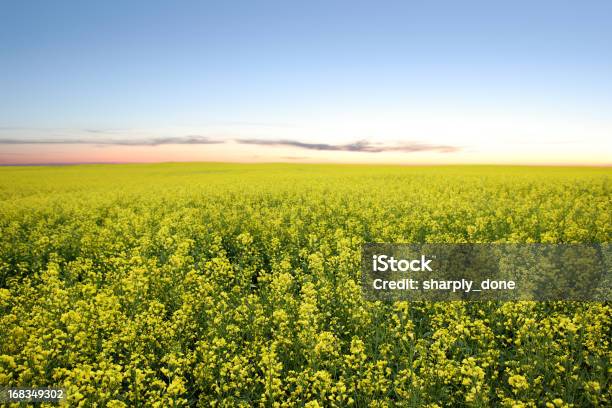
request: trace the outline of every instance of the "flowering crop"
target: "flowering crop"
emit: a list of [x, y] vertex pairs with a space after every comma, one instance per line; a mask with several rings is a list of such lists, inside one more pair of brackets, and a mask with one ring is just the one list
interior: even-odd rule
[[315, 165], [163, 164], [0, 169], [0, 387], [64, 387], [70, 406], [224, 406], [341, 406], [494, 406], [523, 407], [611, 406], [611, 310], [609, 303], [551, 302], [375, 302], [364, 299], [360, 287], [360, 250], [364, 242], [569, 242], [610, 242], [611, 232], [610, 169], [576, 168], [331, 166]]

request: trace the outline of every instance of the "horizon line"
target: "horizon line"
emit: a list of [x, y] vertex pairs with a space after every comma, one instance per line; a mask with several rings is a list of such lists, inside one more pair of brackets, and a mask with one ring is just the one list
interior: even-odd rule
[[612, 168], [612, 163], [603, 164], [591, 163], [526, 163], [522, 162], [510, 163], [491, 163], [487, 162], [477, 163], [379, 163], [357, 162], [338, 162], [318, 161], [306, 162], [284, 161], [271, 161], [257, 162], [235, 161], [196, 160], [174, 161], [112, 161], [90, 162], [57, 162], [7, 163], [0, 163], [0, 167], [66, 167], [71, 166], [116, 165], [140, 165], [163, 164], [233, 164], [256, 165], [278, 164], [301, 165], [326, 165], [349, 166], [353, 165], [370, 166], [398, 166], [421, 167], [439, 167], [483, 166], [506, 167], [582, 167], [605, 168]]

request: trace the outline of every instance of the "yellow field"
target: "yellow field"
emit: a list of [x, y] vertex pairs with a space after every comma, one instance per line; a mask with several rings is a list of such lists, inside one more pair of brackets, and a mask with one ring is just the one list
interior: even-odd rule
[[451, 166], [440, 167], [208, 164], [160, 164], [0, 168], [0, 386], [65, 386], [70, 406], [362, 406], [611, 406], [611, 308], [608, 303], [548, 302], [469, 303], [397, 302], [393, 304], [365, 301], [360, 288], [360, 256], [363, 242], [548, 242], [610, 242], [612, 232], [611, 168]]

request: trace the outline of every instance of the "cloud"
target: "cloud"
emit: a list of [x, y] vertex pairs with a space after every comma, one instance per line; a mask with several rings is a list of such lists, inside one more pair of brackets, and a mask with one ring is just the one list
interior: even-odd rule
[[[62, 145], [71, 144], [105, 146], [149, 146], [172, 145], [202, 145], [227, 143], [230, 139], [215, 138], [199, 135], [171, 136], [163, 137], [113, 137], [113, 130], [99, 129], [87, 129], [86, 133], [101, 134], [95, 137], [70, 137], [58, 135], [48, 137], [30, 138], [0, 137], [0, 145]], [[416, 142], [408, 142], [391, 145], [363, 140], [345, 144], [311, 143], [287, 139], [272, 139], [244, 138], [242, 139], [231, 139], [235, 143], [247, 145], [272, 146], [285, 146], [308, 150], [323, 151], [363, 152], [368, 153], [393, 152], [435, 152], [448, 153], [463, 150], [456, 146], [431, 144]]]
[[0, 138], [0, 144], [77, 144], [100, 145], [138, 146], [152, 146], [176, 144], [201, 145], [206, 144], [216, 144], [225, 143], [224, 141], [211, 139], [207, 137], [196, 135], [186, 135], [188, 136], [168, 137], [138, 138], [108, 138], [104, 139], [100, 138], [83, 139], [71, 138], [50, 138], [28, 139]]
[[309, 143], [291, 140], [279, 139], [274, 140], [262, 139], [237, 139], [236, 142], [243, 144], [270, 146], [288, 146], [311, 150], [324, 151], [337, 151], [360, 152], [374, 153], [385, 152], [414, 152], [431, 151], [447, 153], [459, 151], [462, 148], [455, 146], [428, 144], [417, 142], [410, 142], [393, 145], [386, 145], [379, 143], [375, 143], [364, 140], [346, 144]]

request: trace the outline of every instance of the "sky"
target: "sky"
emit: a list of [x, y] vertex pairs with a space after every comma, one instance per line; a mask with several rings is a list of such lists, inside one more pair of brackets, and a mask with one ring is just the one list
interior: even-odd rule
[[0, 164], [199, 161], [261, 162], [334, 162], [419, 164], [454, 164], [458, 163], [612, 165], [612, 1], [604, 1], [290, 1], [35, 1], [1, 0], [0, 20]]

